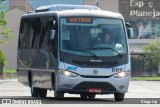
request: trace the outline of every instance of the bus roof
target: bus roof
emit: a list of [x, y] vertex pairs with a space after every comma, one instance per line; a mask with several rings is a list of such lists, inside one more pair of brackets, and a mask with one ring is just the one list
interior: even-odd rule
[[78, 16], [90, 16], [97, 17], [95, 16], [99, 17], [103, 17], [118, 18], [123, 18], [123, 16], [119, 13], [112, 12], [108, 11], [100, 10], [88, 10], [78, 9], [76, 10], [68, 10], [59, 12], [59, 15], [60, 13], [61, 17], [64, 16], [75, 16], [73, 15]]
[[67, 5], [63, 4], [56, 4], [54, 5], [48, 5], [39, 7], [34, 11], [37, 12], [51, 11], [59, 11], [68, 10], [73, 9], [71, 10], [76, 9], [86, 9], [95, 10], [99, 10], [101, 9], [95, 6], [87, 5], [71, 5], [65, 4]]
[[123, 16], [119, 13], [107, 11], [102, 10], [95, 6], [83, 5], [50, 5], [48, 6], [42, 6], [36, 9], [35, 12], [34, 12], [24, 15], [24, 17], [27, 16], [35, 16], [39, 15], [37, 16], [41, 15], [39, 16], [45, 15], [49, 15], [56, 14], [61, 17], [74, 16], [79, 16], [94, 17], [102, 17], [117, 18], [123, 19]]

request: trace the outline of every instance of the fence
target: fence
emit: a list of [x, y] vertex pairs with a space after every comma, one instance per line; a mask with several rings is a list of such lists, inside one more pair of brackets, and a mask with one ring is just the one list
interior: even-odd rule
[[[150, 59], [146, 59], [144, 58], [144, 54], [140, 53], [131, 53], [131, 75], [132, 77], [143, 76], [155, 76], [159, 75], [159, 71], [160, 71], [157, 66], [156, 66], [152, 64], [152, 60]], [[150, 65], [145, 65], [145, 61], [146, 63], [148, 60], [149, 64]]]

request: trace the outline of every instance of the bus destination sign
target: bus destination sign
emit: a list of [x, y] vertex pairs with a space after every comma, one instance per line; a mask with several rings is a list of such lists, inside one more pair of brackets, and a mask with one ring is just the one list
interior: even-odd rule
[[93, 19], [89, 18], [67, 18], [67, 23], [83, 23], [92, 24], [93, 23]]

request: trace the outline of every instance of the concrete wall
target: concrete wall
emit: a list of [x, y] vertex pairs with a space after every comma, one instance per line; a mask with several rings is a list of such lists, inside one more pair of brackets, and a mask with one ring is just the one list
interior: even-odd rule
[[10, 0], [9, 5], [10, 3], [10, 10], [15, 9], [13, 8], [18, 8], [18, 9], [28, 12], [26, 11], [31, 11], [32, 10], [31, 6], [28, 1], [29, 0]]
[[15, 68], [17, 65], [17, 47], [18, 41], [19, 29], [20, 21], [21, 17], [25, 12], [16, 8], [15, 9], [8, 11], [6, 16], [8, 21], [8, 27], [12, 29], [13, 33], [12, 31], [12, 35], [15, 37], [13, 39], [9, 40], [7, 45], [1, 45], [2, 50], [6, 53], [5, 54], [7, 61], [7, 65], [4, 67], [9, 68]]
[[92, 5], [96, 6], [99, 5], [97, 6], [103, 10], [111, 11], [116, 12], [120, 11], [119, 10], [119, 0], [84, 0], [84, 5]]

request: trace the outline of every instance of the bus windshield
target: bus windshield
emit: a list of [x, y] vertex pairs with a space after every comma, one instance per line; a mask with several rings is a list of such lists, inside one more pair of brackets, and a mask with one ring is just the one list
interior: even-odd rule
[[124, 28], [123, 20], [119, 19], [103, 18], [80, 17], [79, 17], [68, 17], [64, 18], [61, 18], [60, 21], [60, 48], [61, 52], [63, 52], [75, 55], [83, 56], [87, 56], [106, 57], [122, 55], [127, 53], [127, 49], [126, 36]]

